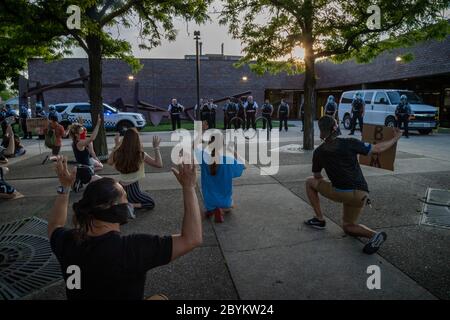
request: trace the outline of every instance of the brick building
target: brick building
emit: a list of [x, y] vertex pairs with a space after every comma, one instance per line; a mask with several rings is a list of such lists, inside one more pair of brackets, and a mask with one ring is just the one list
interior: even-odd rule
[[[413, 90], [421, 96], [426, 103], [439, 107], [442, 126], [450, 126], [450, 36], [443, 41], [429, 41], [407, 49], [400, 49], [384, 53], [368, 64], [358, 64], [352, 61], [337, 64], [325, 61], [316, 63], [317, 79], [317, 104], [315, 112], [318, 117], [327, 96], [332, 93], [338, 99], [343, 91], [352, 89], [371, 88], [393, 88]], [[105, 102], [112, 102], [121, 97], [125, 103], [133, 104], [135, 81], [139, 82], [139, 99], [154, 105], [166, 107], [172, 97], [176, 97], [184, 106], [194, 106], [196, 97], [195, 59], [187, 55], [184, 59], [140, 59], [143, 67], [133, 80], [128, 79], [132, 69], [124, 62], [114, 59], [105, 59], [103, 65], [103, 81], [105, 85], [103, 96]], [[217, 99], [247, 91], [251, 91], [257, 102], [262, 103], [265, 98], [269, 98], [276, 105], [283, 96], [294, 109], [290, 116], [297, 119], [299, 107], [303, 98], [303, 75], [289, 76], [285, 74], [257, 76], [246, 67], [237, 69], [233, 66], [239, 57], [216, 55], [204, 55], [201, 59], [201, 97]], [[39, 82], [43, 85], [62, 82], [79, 76], [78, 71], [81, 67], [88, 71], [88, 64], [86, 59], [69, 58], [47, 64], [41, 59], [30, 59], [28, 65], [28, 74], [31, 85]], [[46, 104], [64, 102], [87, 101], [88, 97], [84, 89], [75, 87], [48, 91], [44, 95]], [[408, 63], [397, 61], [397, 57], [408, 52], [414, 54], [414, 60]]]

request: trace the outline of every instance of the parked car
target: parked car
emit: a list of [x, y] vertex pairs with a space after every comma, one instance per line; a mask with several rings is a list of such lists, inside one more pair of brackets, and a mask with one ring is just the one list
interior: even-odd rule
[[351, 103], [356, 92], [361, 92], [364, 98], [365, 104], [365, 108], [364, 123], [391, 127], [395, 127], [395, 110], [400, 101], [400, 95], [406, 95], [412, 111], [412, 116], [409, 125], [409, 130], [418, 130], [420, 134], [428, 134], [438, 127], [438, 108], [424, 104], [421, 98], [412, 91], [407, 90], [389, 89], [375, 89], [369, 90], [347, 91], [342, 94], [339, 105], [339, 119], [343, 124], [345, 129], [350, 129], [351, 121]]
[[[117, 109], [107, 104], [103, 104], [104, 112], [104, 123], [107, 130], [122, 132], [128, 128], [134, 127], [139, 130], [146, 126], [146, 121], [143, 115], [139, 113], [123, 112], [118, 111]], [[83, 102], [79, 103], [62, 103], [53, 105], [56, 110], [60, 124], [66, 128], [71, 124], [78, 121], [80, 117], [83, 119], [84, 126], [89, 129], [92, 129], [91, 110], [91, 105], [88, 103]]]

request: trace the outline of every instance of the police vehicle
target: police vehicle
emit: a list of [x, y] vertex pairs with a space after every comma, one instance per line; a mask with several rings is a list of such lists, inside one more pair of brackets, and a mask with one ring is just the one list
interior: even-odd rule
[[438, 108], [424, 104], [421, 98], [412, 91], [395, 89], [375, 89], [373, 90], [367, 90], [347, 91], [342, 94], [339, 105], [339, 119], [343, 124], [345, 129], [349, 130], [351, 125], [351, 106], [355, 92], [360, 92], [364, 98], [365, 104], [365, 108], [364, 123], [391, 127], [395, 127], [395, 110], [400, 101], [401, 95], [406, 95], [412, 111], [411, 119], [409, 123], [409, 130], [418, 130], [420, 134], [428, 134], [438, 127]]
[[[136, 127], [139, 130], [146, 126], [146, 121], [143, 115], [139, 113], [123, 112], [118, 111], [117, 109], [104, 103], [103, 105], [104, 111], [104, 125], [106, 130], [122, 132], [128, 128]], [[90, 103], [62, 103], [51, 105], [55, 107], [59, 122], [65, 129], [71, 124], [78, 121], [80, 117], [83, 119], [83, 125], [88, 129], [92, 129], [91, 111], [91, 107]]]

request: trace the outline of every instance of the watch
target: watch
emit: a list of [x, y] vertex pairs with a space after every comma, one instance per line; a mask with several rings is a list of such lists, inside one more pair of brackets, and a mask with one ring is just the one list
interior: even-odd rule
[[57, 193], [60, 194], [68, 194], [70, 190], [70, 188], [66, 188], [63, 186], [59, 186], [57, 189]]

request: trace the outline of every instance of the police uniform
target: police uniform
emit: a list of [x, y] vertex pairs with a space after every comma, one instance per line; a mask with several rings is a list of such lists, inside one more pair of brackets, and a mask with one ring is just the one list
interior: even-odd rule
[[325, 115], [327, 115], [335, 118], [336, 121], [338, 126], [337, 131], [336, 129], [337, 135], [341, 135], [341, 131], [339, 125], [338, 109], [338, 105], [334, 102], [328, 101], [324, 108], [325, 112]]
[[213, 103], [209, 103], [210, 115], [210, 128], [216, 128], [216, 113], [217, 105]]
[[178, 103], [176, 105], [170, 104], [168, 110], [170, 113], [171, 114], [172, 130], [177, 130], [175, 129], [181, 128], [181, 113], [182, 113], [184, 109], [183, 106]]
[[400, 102], [396, 108], [395, 112], [396, 120], [396, 127], [400, 129], [403, 123], [404, 135], [409, 138], [409, 131], [408, 133], [409, 125], [409, 118], [411, 114], [411, 108], [408, 102], [402, 103], [404, 102]]
[[238, 109], [239, 107], [237, 103], [229, 102], [231, 103], [227, 104], [226, 112], [227, 118], [227, 129], [230, 129], [232, 124], [233, 124], [235, 129], [237, 129], [239, 126], [238, 120], [237, 119], [233, 120], [238, 114]]
[[20, 116], [20, 124], [24, 137], [23, 135], [23, 139], [32, 139], [32, 133], [28, 131], [27, 124], [27, 120], [29, 116], [28, 113], [28, 107], [25, 105], [24, 105], [20, 107], [19, 118]]
[[210, 107], [208, 103], [204, 103], [201, 107], [200, 112], [200, 118], [202, 122], [205, 121], [209, 122], [208, 123], [208, 127], [211, 128], [210, 111]]
[[283, 127], [283, 123], [284, 125], [285, 131], [288, 131], [288, 121], [289, 109], [289, 105], [286, 103], [284, 102], [280, 104], [278, 108], [279, 120], [279, 131], [282, 131]]
[[262, 106], [262, 115], [264, 119], [263, 122], [263, 129], [266, 129], [266, 122], [267, 122], [269, 130], [271, 131], [272, 129], [272, 120], [273, 106], [269, 103], [264, 103]]
[[245, 129], [245, 122], [246, 114], [244, 105], [241, 100], [237, 103], [238, 109], [237, 115], [239, 119], [240, 117], [240, 125], [242, 125], [242, 129]]
[[255, 101], [251, 102], [251, 103], [247, 101], [244, 107], [245, 108], [246, 120], [246, 127], [247, 131], [250, 127], [250, 123], [253, 129], [256, 130], [256, 114], [258, 107], [257, 103]]
[[365, 104], [362, 98], [355, 98], [352, 103], [352, 111], [351, 126], [351, 130], [350, 134], [353, 135], [356, 128], [356, 121], [358, 120], [360, 127], [361, 132], [362, 134], [363, 126], [363, 113], [365, 105]]

